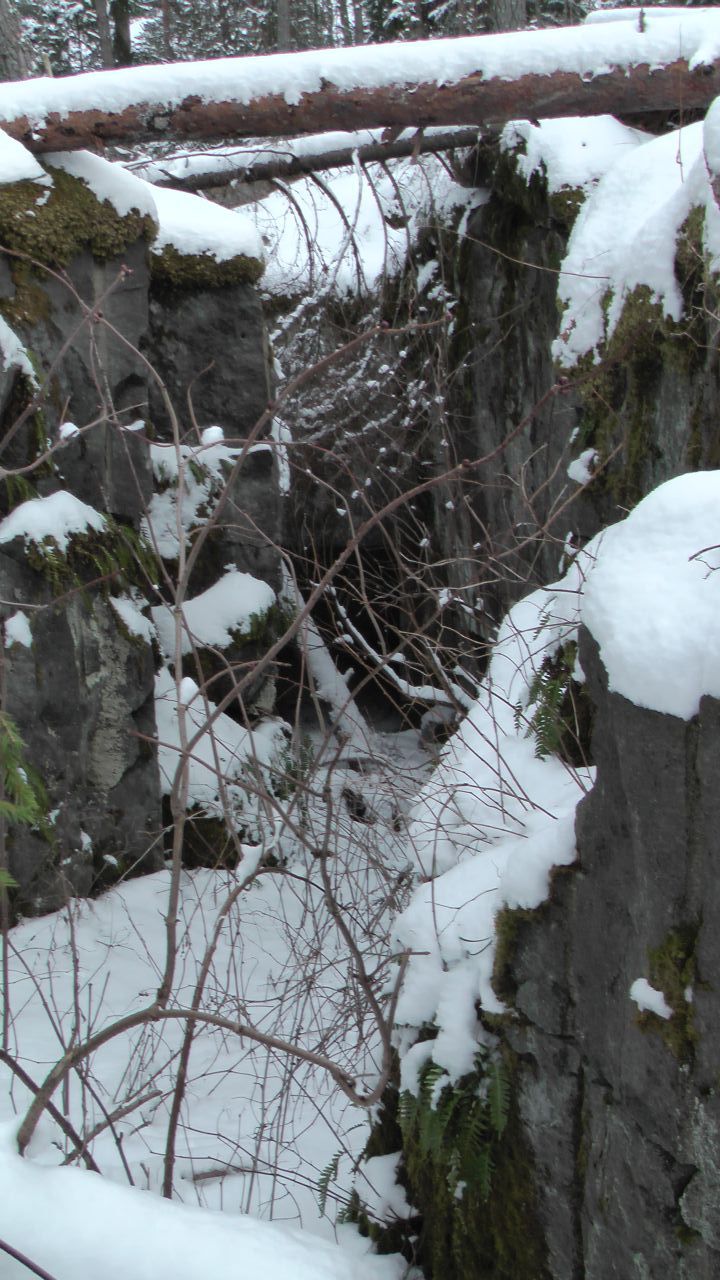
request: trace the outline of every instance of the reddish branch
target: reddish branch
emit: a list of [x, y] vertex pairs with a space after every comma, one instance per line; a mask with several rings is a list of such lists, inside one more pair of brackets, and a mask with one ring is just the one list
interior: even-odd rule
[[469, 125], [495, 127], [511, 119], [610, 113], [634, 117], [657, 111], [705, 109], [720, 92], [720, 63], [708, 64], [691, 71], [686, 59], [680, 58], [664, 66], [620, 66], [587, 79], [567, 70], [509, 78], [483, 78], [480, 70], [451, 85], [424, 82], [377, 87], [341, 88], [327, 81], [319, 91], [303, 93], [297, 103], [289, 104], [281, 93], [270, 93], [247, 102], [236, 101], [207, 102], [192, 94], [176, 106], [161, 102], [135, 102], [115, 113], [91, 106], [61, 114], [49, 111], [42, 123], [22, 115], [1, 124], [4, 130], [36, 153], [100, 147], [107, 143], [129, 144], [158, 138], [201, 139], [237, 137], [289, 137], [331, 129], [353, 131], [365, 128]]

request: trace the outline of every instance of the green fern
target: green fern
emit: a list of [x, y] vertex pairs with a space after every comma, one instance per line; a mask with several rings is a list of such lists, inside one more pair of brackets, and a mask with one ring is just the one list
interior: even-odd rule
[[494, 1163], [491, 1144], [487, 1144], [483, 1149], [476, 1154], [466, 1170], [466, 1181], [478, 1189], [481, 1198], [485, 1201], [489, 1198], [492, 1186], [492, 1177], [494, 1169]]
[[521, 706], [515, 707], [515, 723], [518, 730], [524, 717], [530, 712], [526, 735], [535, 737], [535, 757], [542, 759], [548, 756], [562, 754], [563, 738], [568, 728], [567, 715], [567, 703], [576, 662], [577, 646], [574, 642], [569, 642], [551, 656], [545, 658], [530, 684], [527, 701], [527, 711]]
[[24, 743], [13, 720], [5, 713], [0, 712], [0, 769], [3, 781], [3, 798], [0, 802], [0, 815], [9, 822], [21, 825], [42, 827], [46, 823], [47, 799], [40, 778], [29, 768], [24, 755]]
[[337, 1178], [339, 1160], [342, 1150], [339, 1150], [322, 1171], [317, 1183], [318, 1203], [320, 1216], [324, 1216], [330, 1183]]
[[420, 1072], [417, 1095], [405, 1090], [400, 1096], [398, 1106], [398, 1121], [405, 1149], [414, 1144], [423, 1160], [430, 1160], [444, 1175], [448, 1189], [454, 1195], [463, 1182], [478, 1189], [484, 1199], [489, 1195], [493, 1165], [493, 1150], [506, 1128], [510, 1099], [509, 1081], [500, 1059], [489, 1061], [485, 1055], [478, 1055], [474, 1076], [454, 1086], [444, 1070], [430, 1060]]

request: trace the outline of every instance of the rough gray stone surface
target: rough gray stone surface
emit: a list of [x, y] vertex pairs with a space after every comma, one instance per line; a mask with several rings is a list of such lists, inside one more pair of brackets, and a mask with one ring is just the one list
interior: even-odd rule
[[[150, 330], [143, 350], [166, 388], [188, 440], [197, 439], [188, 401], [198, 427], [221, 424], [228, 436], [247, 436], [269, 404], [271, 389], [266, 333], [258, 294], [252, 285], [232, 285], [216, 289], [185, 289], [154, 285], [150, 297]], [[150, 383], [150, 415], [159, 439], [172, 439], [167, 413], [155, 379]]]
[[[32, 631], [32, 646], [12, 643], [5, 649], [4, 709], [16, 723], [24, 740], [27, 760], [46, 788], [51, 816], [46, 838], [24, 827], [13, 827], [10, 836], [10, 870], [20, 886], [18, 908], [33, 912], [55, 909], [72, 893], [89, 893], [116, 879], [118, 873], [161, 866], [159, 783], [155, 754], [149, 744], [156, 730], [152, 699], [154, 660], [151, 647], [123, 635], [109, 601], [101, 595], [73, 591], [57, 606], [48, 583], [27, 565], [22, 545], [16, 540], [0, 553], [0, 594], [4, 601], [23, 603]], [[14, 611], [7, 605], [2, 611], [7, 617]]]
[[[147, 447], [137, 435], [123, 430], [122, 425], [147, 415], [147, 375], [137, 349], [147, 329], [148, 301], [147, 247], [144, 241], [131, 246], [122, 258], [100, 263], [85, 251], [71, 262], [66, 271], [67, 282], [51, 273], [34, 282], [34, 316], [24, 322], [13, 320], [12, 326], [32, 356], [40, 381], [48, 386], [42, 400], [42, 424], [49, 444], [57, 444], [57, 425], [68, 420], [83, 428], [95, 424], [81, 439], [67, 444], [57, 455], [58, 476], [46, 480], [46, 489], [66, 487], [83, 501], [121, 518], [137, 522], [152, 492]], [[3, 449], [3, 466], [21, 465], [31, 461], [41, 443], [27, 431]], [[8, 272], [0, 273], [0, 299], [13, 300], [16, 289]], [[92, 308], [99, 308], [108, 324], [92, 323]]]
[[[593, 742], [598, 782], [577, 810], [577, 866], [557, 874], [550, 902], [520, 928], [510, 977], [516, 989], [516, 1019], [506, 1033], [519, 1058], [520, 1110], [534, 1157], [539, 1216], [546, 1239], [551, 1280], [621, 1280], [664, 1277], [705, 1280], [720, 1274], [720, 1104], [717, 1068], [720, 1052], [720, 998], [716, 984], [720, 901], [716, 874], [719, 835], [716, 763], [720, 746], [720, 703], [704, 698], [698, 717], [689, 723], [640, 708], [609, 690], [596, 645], [585, 633], [580, 656], [598, 712]], [[640, 1014], [628, 991], [637, 977], [653, 978], [653, 964], [678, 935], [686, 939], [675, 972], [678, 982], [687, 962], [694, 974], [686, 1001], [665, 982], [661, 989], [678, 1011], [669, 1022]]]

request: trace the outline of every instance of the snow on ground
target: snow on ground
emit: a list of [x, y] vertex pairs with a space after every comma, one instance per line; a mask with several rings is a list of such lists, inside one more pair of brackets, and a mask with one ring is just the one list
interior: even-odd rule
[[[98, 1275], [197, 1280], [198, 1275], [298, 1280], [356, 1280], [400, 1275], [396, 1260], [373, 1260], [349, 1227], [337, 1232], [344, 1251], [236, 1216], [246, 1212], [333, 1238], [335, 1214], [347, 1203], [352, 1170], [367, 1137], [367, 1122], [320, 1069], [219, 1029], [201, 1028], [194, 1037], [177, 1147], [176, 1197], [185, 1204], [226, 1211], [227, 1222], [116, 1185], [132, 1178], [137, 1188], [156, 1192], [160, 1185], [170, 1102], [183, 1027], [174, 1022], [124, 1033], [96, 1051], [86, 1077], [73, 1076], [58, 1099], [78, 1129], [100, 1129], [90, 1146], [104, 1177], [57, 1168], [70, 1146], [51, 1120], [44, 1119], [22, 1165], [12, 1153], [9, 1129], [0, 1145], [0, 1236], [41, 1262], [59, 1280], [97, 1280]], [[245, 843], [239, 869], [185, 871], [181, 877], [174, 1005], [189, 1006], [208, 942], [224, 916], [201, 1007], [327, 1055], [367, 1088], [377, 1079], [378, 1034], [357, 986], [357, 956], [350, 953], [328, 909], [314, 850], [325, 845], [329, 880], [378, 989], [388, 981], [387, 932], [389, 917], [401, 901], [405, 846], [393, 823], [397, 809], [393, 779], [379, 764], [361, 776], [340, 766], [315, 775], [307, 763], [309, 788], [274, 801], [276, 852], [285, 869], [267, 869], [239, 896], [236, 889], [257, 863], [257, 849]], [[66, 1043], [150, 1002], [163, 970], [169, 871], [124, 883], [95, 901], [72, 901], [64, 912], [20, 924], [11, 932], [8, 992], [10, 1047], [33, 1078], [41, 1080]], [[1, 1066], [0, 1118], [18, 1121], [30, 1096]], [[403, 787], [423, 756], [401, 734], [385, 751], [397, 759]], [[392, 1199], [391, 1180], [383, 1167], [362, 1182], [372, 1203]], [[343, 798], [349, 784], [374, 806], [372, 823], [354, 820]], [[320, 1215], [322, 1174], [337, 1158], [339, 1169], [329, 1182], [325, 1216]], [[115, 1135], [102, 1123], [108, 1112], [129, 1104], [129, 1112], [114, 1119]], [[0, 1277], [23, 1275], [0, 1255]]]
[[681, 53], [694, 69], [715, 60], [720, 52], [720, 14], [711, 9], [675, 11], [672, 16], [647, 8], [642, 25], [634, 14], [629, 20], [586, 24], [578, 27], [350, 48], [340, 48], [239, 59], [222, 58], [204, 62], [142, 67], [92, 73], [60, 79], [42, 78], [0, 86], [0, 121], [25, 117], [30, 125], [39, 125], [49, 114], [87, 108], [119, 113], [135, 102], [178, 106], [191, 95], [208, 102], [232, 101], [247, 103], [273, 92], [290, 104], [299, 104], [303, 94], [317, 92], [328, 82], [343, 90], [410, 85], [419, 81], [451, 85], [470, 75], [481, 73], [484, 79], [513, 79], [523, 75], [548, 75], [561, 70], [587, 78], [618, 66], [657, 65], [673, 62]]
[[[2, 1228], [12, 1246], [52, 1273], [54, 1280], [152, 1280], [196, 1280], [205, 1275], [217, 1280], [398, 1280], [404, 1268], [401, 1258], [355, 1257], [335, 1244], [242, 1215], [216, 1213], [159, 1199], [127, 1186], [120, 1186], [87, 1170], [42, 1167], [13, 1153], [14, 1126], [6, 1124], [0, 1138], [0, 1195], [3, 1205], [11, 1208], [11, 1222]], [[28, 1269], [0, 1253], [0, 1274], [4, 1280], [26, 1280]]]

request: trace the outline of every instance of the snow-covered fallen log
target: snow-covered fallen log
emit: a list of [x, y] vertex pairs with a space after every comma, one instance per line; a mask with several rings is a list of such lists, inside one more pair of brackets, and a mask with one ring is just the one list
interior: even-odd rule
[[621, 21], [588, 23], [578, 27], [471, 37], [123, 69], [55, 79], [37, 79], [0, 86], [0, 125], [34, 152], [68, 150], [174, 136], [190, 139], [237, 136], [289, 136], [332, 129], [466, 125], [498, 126], [511, 118], [603, 113], [640, 115], [653, 110], [705, 108], [720, 91], [720, 14], [712, 10], [647, 10]]

